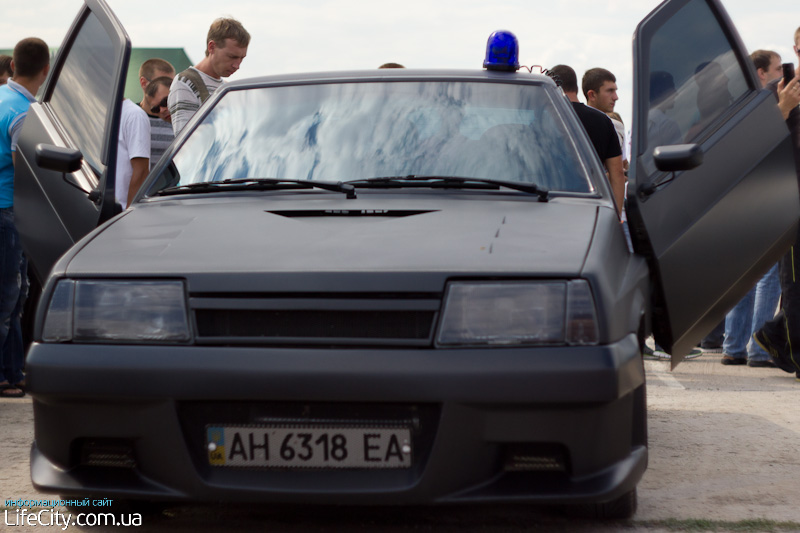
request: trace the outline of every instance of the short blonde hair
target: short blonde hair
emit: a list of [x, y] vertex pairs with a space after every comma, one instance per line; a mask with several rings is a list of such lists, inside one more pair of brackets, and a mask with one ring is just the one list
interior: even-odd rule
[[175, 73], [175, 69], [173, 65], [164, 59], [158, 58], [151, 58], [142, 63], [139, 70], [139, 76], [145, 78], [148, 82], [153, 80], [157, 71], [170, 74], [174, 77]]
[[206, 56], [208, 56], [208, 43], [213, 41], [223, 48], [226, 46], [225, 39], [230, 39], [234, 41], [241, 47], [246, 47], [249, 45], [250, 35], [238, 20], [231, 18], [219, 18], [214, 21], [209, 29], [206, 42]]

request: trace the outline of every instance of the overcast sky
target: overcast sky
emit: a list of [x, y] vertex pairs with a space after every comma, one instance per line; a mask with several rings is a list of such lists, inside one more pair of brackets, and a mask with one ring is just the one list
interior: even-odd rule
[[[630, 128], [632, 37], [638, 22], [661, 2], [650, 0], [486, 0], [289, 0], [106, 0], [129, 33], [133, 47], [183, 47], [194, 63], [203, 56], [205, 35], [212, 20], [222, 15], [238, 18], [252, 35], [247, 57], [233, 79], [278, 73], [369, 68], [391, 61], [418, 68], [481, 68], [488, 34], [497, 29], [511, 30], [519, 39], [521, 64], [551, 66], [562, 62], [573, 66], [580, 77], [587, 68], [602, 66], [616, 73], [620, 99], [616, 107]], [[749, 51], [762, 47], [779, 52], [785, 61], [795, 61], [792, 50], [793, 31], [800, 25], [800, 5], [797, 0], [722, 0]], [[0, 48], [11, 48], [21, 38], [37, 35], [52, 45], [58, 47], [83, 0], [0, 0]]]

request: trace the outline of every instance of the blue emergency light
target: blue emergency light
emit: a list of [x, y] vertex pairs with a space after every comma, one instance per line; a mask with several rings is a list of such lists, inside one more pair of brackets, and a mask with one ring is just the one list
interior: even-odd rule
[[513, 72], [519, 70], [520, 67], [518, 58], [519, 54], [517, 37], [510, 31], [499, 30], [492, 33], [489, 37], [487, 43], [486, 54], [483, 67], [489, 70], [506, 71]]

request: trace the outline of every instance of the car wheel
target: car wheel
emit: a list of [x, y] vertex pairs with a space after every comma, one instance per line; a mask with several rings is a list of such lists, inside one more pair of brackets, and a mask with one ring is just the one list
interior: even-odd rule
[[633, 517], [637, 509], [638, 502], [636, 489], [634, 489], [613, 500], [606, 502], [576, 505], [569, 506], [565, 508], [566, 514], [575, 517], [593, 519], [605, 519], [609, 520], [620, 519], [627, 519]]

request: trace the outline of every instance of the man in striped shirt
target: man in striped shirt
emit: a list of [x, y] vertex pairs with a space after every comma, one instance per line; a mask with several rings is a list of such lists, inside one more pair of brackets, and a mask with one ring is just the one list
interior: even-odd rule
[[246, 55], [251, 36], [237, 20], [230, 18], [220, 18], [213, 22], [208, 32], [205, 56], [198, 64], [183, 71], [176, 76], [170, 88], [168, 100], [169, 112], [172, 118], [172, 125], [175, 136], [179, 133], [198, 109], [221, 84], [223, 78], [230, 76], [238, 70], [242, 61]]
[[158, 58], [146, 60], [139, 69], [140, 83], [143, 90], [143, 98], [139, 105], [147, 113], [150, 124], [151, 138], [150, 169], [156, 164], [174, 138], [167, 102], [170, 86], [175, 76], [175, 70], [172, 64], [165, 60]]

